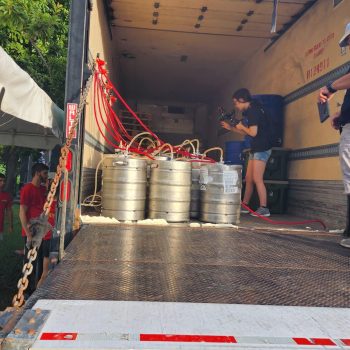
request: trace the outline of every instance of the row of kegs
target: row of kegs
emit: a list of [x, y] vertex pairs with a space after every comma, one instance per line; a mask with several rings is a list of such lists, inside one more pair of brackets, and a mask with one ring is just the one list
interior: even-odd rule
[[165, 157], [159, 157], [152, 161], [136, 157], [121, 155], [106, 155], [103, 161], [102, 172], [102, 215], [115, 218], [121, 221], [132, 221], [143, 220], [147, 217], [151, 219], [164, 219], [169, 222], [187, 222], [191, 219], [198, 219], [205, 222], [230, 224], [239, 222], [242, 178], [242, 167], [238, 165], [226, 165], [222, 163], [203, 163], [199, 161], [172, 160]]

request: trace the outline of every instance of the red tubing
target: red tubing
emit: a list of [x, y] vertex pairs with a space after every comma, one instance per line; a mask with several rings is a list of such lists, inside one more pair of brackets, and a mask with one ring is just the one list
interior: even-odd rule
[[[131, 137], [126, 130], [121, 121], [110, 105], [102, 86], [106, 86], [106, 89], [113, 91], [126, 108], [145, 130], [150, 133], [153, 137], [161, 143], [161, 145], [155, 148], [143, 150], [133, 147], [129, 149], [132, 152], [140, 154], [152, 159], [154, 159], [151, 154], [153, 152], [161, 147], [165, 142], [159, 139], [157, 135], [150, 130], [130, 107], [114, 86], [108, 76], [106, 69], [104, 69], [105, 62], [101, 59], [97, 59], [98, 71], [95, 75], [94, 90], [94, 95], [93, 99], [94, 105], [94, 112], [97, 125], [102, 136], [108, 144], [117, 149], [126, 149], [112, 143], [102, 131], [98, 120], [96, 108], [96, 94], [99, 113], [99, 117], [106, 129], [117, 142], [123, 141], [126, 145], [126, 143], [119, 131], [131, 141]], [[275, 221], [258, 214], [242, 202], [242, 206], [250, 212], [255, 214], [257, 217], [274, 225], [302, 225], [312, 223], [319, 223], [326, 230], [326, 226], [323, 221], [315, 219], [316, 220], [307, 220], [294, 222], [282, 221]], [[195, 159], [196, 155], [192, 154], [181, 147], [174, 146], [173, 151], [181, 156], [188, 157], [188, 162], [196, 162], [211, 163], [216, 161], [208, 157], [205, 157], [201, 159]], [[112, 127], [113, 131], [109, 128], [102, 115], [101, 106], [101, 97], [102, 99], [102, 106], [109, 123]], [[105, 78], [107, 83], [102, 79], [102, 75]], [[119, 128], [119, 130], [116, 129], [115, 122]], [[111, 96], [111, 99], [116, 97]]]
[[97, 82], [95, 78], [94, 87], [93, 104], [94, 111], [94, 115], [96, 123], [98, 127], [100, 133], [106, 142], [114, 148], [119, 148], [119, 146], [111, 142], [104, 134], [102, 130], [99, 122], [97, 117], [96, 104], [96, 94]]
[[[98, 91], [97, 98], [98, 109], [100, 118], [105, 127], [106, 131], [113, 137], [113, 139], [119, 143], [121, 141], [125, 142], [117, 131], [113, 132], [105, 121], [102, 112], [101, 107], [101, 103], [103, 103], [103, 92], [101, 91], [102, 89], [99, 83], [97, 81], [97, 87]], [[115, 131], [113, 123], [111, 122], [109, 114], [107, 112], [106, 117], [107, 119], [111, 125]]]
[[[106, 128], [110, 133], [115, 140], [120, 143], [122, 141], [125, 145], [126, 143], [125, 141], [115, 126], [115, 123], [112, 118], [105, 105], [106, 104], [105, 100], [106, 100], [101, 87], [100, 85], [98, 88], [99, 89], [98, 104], [100, 116], [100, 118], [103, 122]], [[100, 99], [103, 107], [104, 114], [107, 118], [107, 122], [108, 124], [105, 123], [103, 117], [100, 104]], [[108, 129], [107, 125], [109, 124], [111, 126], [113, 130]]]
[[[122, 123], [117, 115], [111, 106], [105, 95], [102, 95], [104, 108], [106, 115], [111, 114], [112, 114], [113, 118], [109, 118], [112, 120], [111, 122], [112, 124], [113, 119], [114, 119], [115, 122], [124, 135], [130, 140], [133, 138], [128, 134]], [[118, 131], [113, 128], [117, 134], [118, 133], [120, 132]], [[107, 109], [108, 107], [108, 111]]]
[[268, 218], [260, 215], [255, 212], [249, 207], [245, 204], [246, 203], [241, 202], [241, 205], [250, 212], [252, 213], [261, 219], [270, 223], [270, 224], [277, 225], [302, 225], [312, 223], [318, 223], [322, 225], [325, 230], [326, 228], [326, 226], [322, 220], [315, 219], [313, 220], [308, 220], [292, 222], [286, 221], [275, 221]]
[[150, 133], [153, 137], [162, 142], [158, 137], [158, 136], [151, 131], [142, 121], [137, 115], [130, 107], [122, 97], [112, 83], [106, 74], [104, 74], [105, 78], [106, 78], [108, 83], [111, 85], [114, 92], [118, 98], [123, 104], [126, 108], [132, 115], [140, 124], [146, 131]]
[[[130, 107], [117, 90], [112, 83], [108, 76], [107, 72], [104, 68], [105, 62], [97, 58], [98, 69], [98, 73], [95, 74], [95, 79], [98, 80], [98, 87], [99, 95], [97, 100], [100, 113], [100, 117], [106, 129], [111, 135], [115, 140], [121, 139], [125, 142], [122, 135], [121, 136], [120, 131], [131, 141], [131, 138], [119, 118], [111, 107], [107, 99], [104, 95], [105, 93], [102, 87], [102, 85], [106, 87], [107, 90], [112, 90], [130, 113], [138, 122], [142, 126], [144, 130], [150, 133], [154, 138], [160, 142], [160, 146], [159, 146], [154, 149], [148, 149], [143, 152], [137, 149], [136, 153], [146, 155], [151, 153], [158, 149], [161, 145], [165, 143], [154, 133], [147, 127], [137, 115]], [[173, 151], [177, 154], [194, 160], [195, 155], [179, 147], [174, 147]], [[107, 117], [108, 121], [111, 125], [114, 132], [114, 134], [106, 124], [102, 116], [101, 109], [101, 95], [102, 99], [103, 108]], [[204, 157], [203, 159], [197, 161], [206, 162], [215, 162], [214, 160], [208, 157]], [[114, 125], [113, 120], [114, 119], [119, 128], [119, 130], [116, 130]], [[109, 113], [108, 114], [107, 107], [108, 106]], [[107, 79], [105, 84], [104, 79]]]

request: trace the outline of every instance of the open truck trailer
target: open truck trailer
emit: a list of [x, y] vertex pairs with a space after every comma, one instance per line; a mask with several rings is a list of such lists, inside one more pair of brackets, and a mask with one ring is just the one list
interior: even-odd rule
[[[45, 282], [27, 301], [18, 322], [2, 342], [3, 349], [95, 348], [100, 349], [201, 349], [234, 348], [241, 349], [350, 348], [350, 288], [349, 251], [339, 246], [339, 236], [327, 230], [263, 225], [255, 217], [253, 222], [244, 220], [236, 227], [225, 227], [187, 224], [141, 225], [126, 222], [109, 224], [92, 220], [83, 226], [66, 249], [64, 256]], [[143, 122], [164, 141], [177, 144], [186, 139], [199, 138], [203, 149], [242, 139], [221, 129], [218, 120], [217, 106], [231, 110], [231, 94], [240, 87], [247, 87], [256, 95], [280, 95], [283, 99], [283, 148], [289, 150], [287, 179], [288, 183], [287, 209], [289, 214], [304, 218], [321, 218], [332, 228], [344, 227], [345, 205], [338, 156], [338, 135], [326, 123], [320, 124], [316, 103], [318, 89], [346, 72], [349, 67], [349, 51], [338, 46], [345, 24], [350, 22], [350, 1], [278, 0], [277, 31], [270, 33], [274, 0], [109, 0], [103, 1], [71, 0], [69, 51], [66, 88], [66, 125], [72, 123], [82, 90], [90, 74], [89, 65], [97, 57], [105, 62], [112, 83]], [[115, 153], [106, 125], [96, 126], [93, 91], [90, 93], [71, 148], [67, 209], [60, 207], [57, 228], [65, 219], [65, 232], [73, 232], [76, 209], [94, 190], [96, 168], [104, 155]], [[141, 131], [129, 112], [116, 103], [116, 111], [132, 136]], [[343, 94], [339, 92], [329, 104], [334, 112], [342, 102]]]

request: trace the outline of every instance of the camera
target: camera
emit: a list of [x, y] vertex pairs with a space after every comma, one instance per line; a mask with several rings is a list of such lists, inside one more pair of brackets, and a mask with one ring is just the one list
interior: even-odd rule
[[218, 106], [219, 115], [218, 119], [220, 122], [223, 121], [227, 122], [231, 125], [235, 127], [236, 125], [240, 123], [240, 120], [237, 120], [235, 117], [235, 110], [231, 110], [233, 111], [227, 113], [224, 108], [220, 106], [219, 108]]

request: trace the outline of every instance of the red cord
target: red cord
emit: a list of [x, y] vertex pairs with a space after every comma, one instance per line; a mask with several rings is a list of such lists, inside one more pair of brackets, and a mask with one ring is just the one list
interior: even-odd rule
[[[104, 109], [106, 114], [112, 114], [113, 118], [111, 123], [113, 123], [113, 119], [114, 120], [119, 128], [128, 140], [132, 140], [132, 138], [126, 130], [123, 125], [120, 119], [112, 108], [108, 100], [105, 95], [105, 94], [102, 95], [103, 99]], [[108, 112], [107, 109], [107, 105], [108, 107]], [[118, 131], [115, 132], [119, 133]], [[123, 138], [122, 135], [121, 138]]]
[[129, 148], [129, 151], [135, 153], [146, 156], [148, 158], [152, 160], [156, 160], [155, 159], [152, 155], [147, 152], [147, 150], [145, 151], [142, 150], [137, 148], [131, 148], [133, 147]]
[[[115, 132], [115, 134], [109, 129], [104, 120], [102, 116], [100, 102], [100, 97], [104, 98], [103, 97], [103, 91], [100, 86], [99, 92], [102, 94], [97, 95], [98, 99], [97, 103], [99, 108], [100, 118], [106, 128], [110, 133], [116, 141], [118, 137], [126, 143], [121, 137], [121, 135], [113, 128]], [[138, 154], [143, 155], [151, 159], [155, 159], [152, 157], [148, 154], [140, 150], [134, 148], [130, 148], [130, 151]], [[100, 127], [99, 128], [100, 132], [106, 141], [110, 143], [111, 145], [111, 142], [109, 142], [108, 138], [106, 138], [102, 131]], [[112, 144], [115, 148], [122, 150], [125, 150], [125, 148], [122, 148], [116, 145]], [[108, 115], [107, 113], [107, 117], [110, 124], [112, 123], [112, 121]], [[95, 118], [97, 114], [96, 111], [96, 103], [94, 103], [95, 113]], [[96, 120], [99, 126], [97, 119]]]
[[[131, 137], [124, 127], [120, 119], [111, 107], [103, 89], [102, 86], [105, 86], [107, 90], [113, 90], [116, 95], [130, 113], [139, 123], [143, 128], [145, 130], [151, 134], [155, 139], [159, 141], [160, 145], [159, 147], [146, 149], [130, 148], [129, 151], [143, 155], [151, 159], [154, 159], [151, 154], [162, 146], [165, 142], [159, 139], [157, 135], [150, 130], [130, 107], [114, 86], [108, 77], [107, 72], [104, 68], [105, 62], [97, 58], [98, 70], [99, 72], [95, 74], [94, 95], [94, 112], [97, 125], [100, 132], [103, 137], [113, 148], [120, 149], [124, 149], [113, 143], [104, 135], [99, 124], [96, 111], [96, 90], [98, 86], [98, 92], [99, 92], [97, 101], [98, 103], [100, 118], [106, 129], [117, 142], [123, 141], [126, 145], [126, 143], [118, 130], [114, 126], [114, 121], [115, 121], [122, 132], [130, 141]], [[320, 223], [325, 230], [326, 226], [323, 221], [315, 219], [316, 220], [307, 220], [294, 222], [282, 221], [275, 221], [256, 213], [244, 203], [242, 202], [242, 206], [259, 218], [274, 225], [302, 225], [312, 223]], [[174, 147], [173, 150], [176, 154], [189, 158], [188, 162], [196, 162], [211, 163], [216, 161], [208, 157], [205, 157], [201, 159], [195, 159], [196, 155], [192, 154], [181, 147]], [[101, 111], [101, 99], [102, 97], [103, 108], [109, 123], [112, 127], [113, 131], [110, 130], [103, 119]], [[107, 84], [102, 80], [101, 76], [105, 77]], [[108, 111], [106, 108], [108, 105]], [[111, 115], [113, 116], [114, 120], [112, 118]]]
[[[100, 124], [98, 120], [96, 108], [96, 96], [97, 82], [97, 78], [96, 80], [95, 78], [94, 87], [93, 102], [94, 114], [95, 120], [98, 127], [100, 133], [106, 142], [115, 149], [117, 148], [118, 149], [120, 148], [119, 145], [116, 145], [107, 138], [103, 132], [101, 128]], [[95, 77], [96, 78], [96, 74]]]
[[326, 226], [322, 220], [314, 219], [316, 220], [308, 220], [292, 222], [284, 221], [275, 221], [261, 215], [260, 215], [254, 211], [244, 203], [242, 202], [241, 201], [241, 205], [250, 212], [252, 213], [261, 219], [266, 221], [274, 225], [302, 225], [310, 223], [318, 223], [322, 225], [325, 230], [326, 228]]
[[114, 86], [108, 77], [107, 74], [104, 74], [104, 75], [107, 80], [107, 81], [111, 86], [114, 92], [118, 98], [123, 104], [126, 108], [131, 114], [140, 124], [144, 129], [148, 132], [156, 139], [160, 142], [162, 142], [158, 137], [158, 136], [151, 131], [142, 121], [137, 115], [130, 107], [122, 97], [115, 87]]
[[[115, 134], [113, 134], [104, 121], [104, 120], [101, 116], [101, 119], [106, 129], [110, 132], [114, 139], [119, 138], [121, 138], [125, 142], [122, 136], [115, 130], [113, 121], [109, 114], [112, 114], [119, 127], [126, 137], [130, 140], [132, 139], [122, 124], [122, 123], [116, 114], [111, 107], [105, 95], [104, 97], [105, 92], [101, 86], [105, 86], [106, 90], [113, 90], [114, 92], [126, 108], [130, 113], [139, 123], [143, 128], [145, 130], [151, 134], [155, 139], [159, 141], [160, 145], [154, 149], [146, 149], [144, 153], [137, 149], [136, 153], [143, 154], [150, 154], [159, 148], [160, 146], [166, 142], [163, 141], [147, 127], [137, 115], [130, 107], [122, 97], [112, 83], [107, 74], [107, 71], [103, 67], [105, 64], [105, 62], [101, 60], [97, 60], [99, 72], [94, 76], [99, 80], [100, 84], [98, 84], [100, 94], [102, 95], [103, 102], [103, 106], [109, 122], [113, 129]], [[205, 157], [201, 160], [195, 159], [196, 155], [194, 155], [180, 147], [174, 147], [173, 151], [178, 155], [192, 159], [195, 161], [208, 162], [215, 162], [214, 160], [208, 157]], [[98, 99], [99, 109], [100, 107], [100, 96]], [[106, 108], [106, 104], [108, 105], [109, 113], [107, 112]], [[107, 83], [103, 81], [102, 76], [106, 79]]]
[[[100, 118], [106, 130], [118, 144], [122, 141], [125, 143], [125, 140], [123, 140], [118, 132], [113, 132], [110, 128], [107, 122], [105, 122], [101, 109], [101, 101], [103, 94], [103, 92], [100, 84], [97, 81], [97, 86], [98, 90], [97, 99], [98, 109]], [[113, 129], [113, 125], [111, 122], [110, 117], [108, 112], [106, 116], [109, 123], [112, 127]]]

